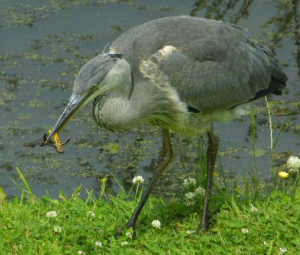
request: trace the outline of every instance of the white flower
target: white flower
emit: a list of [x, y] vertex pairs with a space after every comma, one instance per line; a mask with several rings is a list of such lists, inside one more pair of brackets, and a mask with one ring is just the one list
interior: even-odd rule
[[137, 176], [135, 177], [134, 177], [132, 181], [134, 183], [132, 184], [137, 184], [144, 183], [144, 178], [141, 176]]
[[156, 228], [160, 229], [161, 225], [161, 222], [158, 220], [153, 220], [151, 224], [154, 228]]
[[192, 206], [196, 204], [196, 201], [192, 200], [188, 200], [190, 201], [186, 201], [186, 205], [188, 206]]
[[57, 212], [55, 211], [50, 211], [46, 213], [46, 217], [50, 218], [57, 217]]
[[192, 206], [192, 205], [196, 204], [195, 197], [195, 193], [191, 192], [189, 192], [185, 194], [185, 197], [186, 203], [188, 206]]
[[59, 233], [63, 232], [62, 231], [62, 227], [56, 226], [54, 226], [54, 232]]
[[281, 247], [280, 250], [280, 254], [286, 253], [288, 251], [287, 248], [283, 247]]
[[80, 250], [79, 249], [78, 254], [86, 254], [84, 251]]
[[121, 246], [124, 246], [130, 244], [126, 241], [122, 242], [121, 241]]
[[99, 241], [96, 241], [95, 244], [97, 247], [102, 247], [103, 243]]
[[131, 238], [132, 238], [132, 233], [128, 232], [126, 232], [126, 237]]
[[253, 204], [251, 204], [251, 211], [253, 212], [257, 212], [258, 211], [258, 207], [257, 209], [254, 205], [253, 207]]
[[88, 211], [87, 214], [87, 216], [91, 217], [95, 217], [96, 216], [94, 212], [92, 211]]
[[195, 195], [195, 193], [191, 192], [189, 192], [185, 194], [186, 199], [194, 199]]
[[197, 182], [196, 183], [196, 179], [192, 178], [186, 178], [188, 179], [184, 179], [183, 184], [184, 187], [187, 188], [195, 186]]
[[197, 232], [194, 230], [187, 230], [186, 233], [189, 234], [195, 234]]
[[287, 167], [289, 170], [293, 170], [295, 171], [299, 169], [300, 169], [300, 160], [299, 158], [295, 156], [292, 156], [288, 158], [287, 163]]
[[244, 234], [250, 233], [248, 232], [250, 231], [246, 228], [244, 228], [240, 231]]
[[196, 194], [204, 197], [206, 192], [204, 188], [200, 186], [194, 190], [195, 195]]
[[266, 246], [268, 246], [270, 244], [266, 241], [265, 241], [262, 243]]

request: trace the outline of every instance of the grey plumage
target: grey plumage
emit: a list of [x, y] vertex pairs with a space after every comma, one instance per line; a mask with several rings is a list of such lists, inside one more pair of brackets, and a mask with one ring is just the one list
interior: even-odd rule
[[[111, 69], [113, 65], [116, 60], [117, 59], [107, 54], [105, 54], [96, 57], [91, 60], [85, 65], [83, 66], [75, 80], [74, 85], [73, 91], [79, 94], [83, 93], [86, 89], [86, 87], [96, 85], [94, 84], [100, 83]], [[86, 84], [83, 87], [82, 84]]]
[[271, 51], [267, 48], [250, 40], [246, 29], [220, 21], [187, 17], [182, 16], [157, 19], [128, 30], [115, 40], [108, 54], [102, 54], [89, 61], [79, 72], [74, 84], [72, 95], [66, 108], [48, 137], [48, 141], [55, 132], [59, 132], [74, 115], [88, 102], [93, 101], [93, 116], [99, 125], [114, 131], [128, 128], [139, 122], [143, 122], [162, 127], [163, 147], [163, 153], [155, 174], [141, 202], [126, 227], [134, 227], [137, 219], [151, 191], [155, 185], [159, 177], [170, 161], [172, 152], [168, 129], [188, 135], [201, 134], [207, 132], [209, 139], [208, 151], [209, 159], [207, 179], [207, 188], [201, 229], [208, 230], [208, 207], [215, 161], [217, 156], [218, 142], [211, 129], [211, 121], [228, 121], [242, 115], [247, 111], [243, 104], [271, 93], [280, 94], [285, 85], [287, 78]]
[[[272, 53], [249, 40], [247, 30], [230, 24], [219, 21], [187, 17], [172, 17], [157, 20], [140, 25], [128, 31], [119, 37], [112, 46], [112, 50], [116, 52], [122, 52], [135, 71], [139, 69], [140, 61], [145, 60], [149, 67], [144, 74], [151, 76], [158, 70], [168, 77], [171, 84], [178, 92], [183, 101], [202, 112], [224, 109], [246, 102], [255, 96], [258, 91], [268, 88], [272, 75], [284, 82], [288, 79], [278, 66]], [[159, 51], [170, 44], [176, 48], [165, 59]]]

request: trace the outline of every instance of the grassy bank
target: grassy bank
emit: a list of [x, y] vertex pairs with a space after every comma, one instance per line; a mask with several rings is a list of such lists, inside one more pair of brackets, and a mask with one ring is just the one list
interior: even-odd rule
[[[199, 203], [191, 204], [182, 199], [166, 203], [162, 199], [151, 197], [146, 206], [138, 223], [137, 230], [138, 238], [134, 241], [131, 237], [132, 230], [124, 230], [124, 234], [115, 239], [116, 230], [125, 224], [139, 200], [143, 184], [135, 185], [129, 193], [122, 192], [115, 196], [106, 196], [105, 191], [105, 181], [104, 179], [102, 193], [97, 199], [90, 192], [86, 200], [80, 198], [80, 189], [77, 189], [71, 197], [67, 198], [61, 193], [58, 200], [49, 197], [37, 198], [27, 190], [27, 194], [7, 202], [3, 201], [0, 210], [0, 248], [1, 254], [29, 254], [163, 254], [300, 254], [300, 188], [293, 186], [293, 193], [284, 184], [284, 191], [278, 190], [267, 196], [262, 195], [255, 201], [239, 198], [233, 194], [217, 193], [213, 200], [212, 209], [214, 213], [210, 231], [206, 233], [195, 234], [199, 221]], [[161, 224], [160, 228], [156, 228], [151, 225], [153, 220], [159, 220]]]

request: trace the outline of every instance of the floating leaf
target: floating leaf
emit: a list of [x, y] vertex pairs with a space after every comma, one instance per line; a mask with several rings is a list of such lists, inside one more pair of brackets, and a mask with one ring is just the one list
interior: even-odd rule
[[115, 143], [110, 143], [104, 146], [102, 147], [110, 153], [113, 154], [115, 154], [119, 153], [119, 144]]
[[250, 151], [250, 155], [257, 157], [261, 157], [265, 155], [266, 153], [266, 151], [265, 150], [260, 148], [257, 148], [253, 151], [254, 150]]

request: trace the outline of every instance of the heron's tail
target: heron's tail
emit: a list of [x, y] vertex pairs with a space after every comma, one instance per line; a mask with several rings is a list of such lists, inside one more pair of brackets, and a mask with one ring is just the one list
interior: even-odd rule
[[286, 83], [288, 79], [287, 75], [283, 72], [282, 68], [279, 64], [275, 56], [274, 52], [270, 49], [260, 44], [252, 42], [252, 46], [260, 50], [266, 54], [270, 62], [271, 74], [271, 79], [268, 88], [265, 89], [257, 92], [255, 96], [251, 101], [269, 94], [282, 95], [282, 90], [286, 87]]

